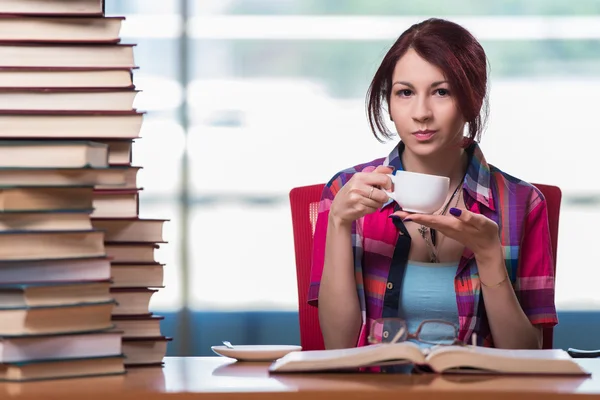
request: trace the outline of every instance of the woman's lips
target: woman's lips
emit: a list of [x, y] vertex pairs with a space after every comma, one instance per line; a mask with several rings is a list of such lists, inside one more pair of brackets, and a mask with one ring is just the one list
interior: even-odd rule
[[413, 133], [413, 134], [418, 141], [427, 141], [431, 139], [435, 134], [438, 131], [430, 130], [427, 130], [423, 131], [418, 131]]

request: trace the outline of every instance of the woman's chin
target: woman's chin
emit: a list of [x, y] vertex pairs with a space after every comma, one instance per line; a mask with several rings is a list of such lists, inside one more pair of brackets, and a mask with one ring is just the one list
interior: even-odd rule
[[406, 149], [415, 155], [421, 157], [428, 157], [437, 154], [441, 149], [440, 145], [434, 141], [423, 142], [421, 141], [412, 141], [408, 142], [404, 142]]

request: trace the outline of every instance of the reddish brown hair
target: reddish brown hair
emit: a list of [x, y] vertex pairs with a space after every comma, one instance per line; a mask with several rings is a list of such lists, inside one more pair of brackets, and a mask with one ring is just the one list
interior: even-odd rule
[[378, 140], [390, 139], [395, 135], [385, 126], [384, 117], [388, 116], [382, 107], [385, 102], [389, 111], [393, 71], [398, 60], [412, 47], [422, 58], [442, 70], [457, 100], [457, 106], [468, 126], [467, 145], [479, 140], [488, 114], [487, 83], [487, 58], [482, 47], [469, 31], [457, 24], [446, 20], [433, 18], [412, 26], [399, 37], [387, 53], [374, 76], [367, 93], [367, 109], [369, 122], [372, 132]]

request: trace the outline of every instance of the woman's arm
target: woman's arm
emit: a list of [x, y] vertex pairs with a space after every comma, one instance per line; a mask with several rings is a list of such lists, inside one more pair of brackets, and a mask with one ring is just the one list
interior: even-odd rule
[[354, 273], [354, 261], [351, 237], [352, 224], [345, 224], [329, 214], [328, 222], [324, 264], [319, 293], [319, 320], [326, 348], [348, 348], [356, 345], [362, 320]]
[[529, 205], [531, 209], [525, 219], [514, 288], [508, 278], [498, 225], [490, 219], [481, 214], [454, 208], [449, 210], [450, 216], [440, 215], [410, 214], [397, 212], [399, 216], [438, 230], [444, 234], [460, 242], [473, 251], [476, 261], [487, 315], [495, 346], [502, 348], [541, 348], [542, 327], [555, 325], [557, 321], [554, 299], [554, 266], [547, 214], [546, 203], [536, 191]]
[[379, 187], [391, 189], [391, 180], [386, 174], [393, 172], [392, 167], [380, 166], [369, 172], [358, 172], [335, 194], [328, 213], [322, 215], [327, 217], [323, 263], [318, 296], [319, 320], [326, 349], [356, 347], [362, 323], [362, 317], [355, 276], [354, 240], [360, 240], [358, 233], [353, 237], [352, 229], [357, 220], [379, 209], [389, 198]]
[[485, 308], [494, 342], [495, 347], [511, 349], [538, 349], [542, 347], [542, 332], [540, 328], [532, 324], [521, 307], [507, 274], [501, 246], [487, 254], [476, 256]]
[[[554, 275], [554, 258], [549, 228], [547, 204], [541, 195], [535, 190], [529, 204], [530, 210], [525, 218], [514, 287], [507, 282], [495, 287], [486, 287], [482, 285], [484, 300], [491, 330], [496, 346], [510, 348], [516, 347], [537, 348], [542, 347], [542, 327], [553, 326], [558, 322], [554, 299], [555, 284]], [[484, 255], [479, 271], [481, 281], [486, 284], [498, 282], [493, 280], [499, 277], [499, 271], [504, 271], [505, 267], [493, 256], [487, 259]], [[496, 257], [502, 258], [502, 252], [498, 250]]]

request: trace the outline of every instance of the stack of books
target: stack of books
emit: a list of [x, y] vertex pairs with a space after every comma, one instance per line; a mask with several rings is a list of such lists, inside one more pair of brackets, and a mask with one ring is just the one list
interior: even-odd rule
[[163, 286], [163, 265], [155, 260], [155, 251], [161, 243], [165, 243], [163, 237], [163, 225], [166, 220], [142, 219], [138, 217], [124, 218], [114, 216], [110, 218], [92, 218], [93, 228], [105, 231], [105, 247], [108, 255], [111, 259], [111, 272], [112, 278], [111, 293], [117, 302], [112, 318], [116, 330], [123, 333], [123, 351], [126, 356], [125, 360], [126, 366], [138, 366], [161, 365], [167, 350], [167, 342], [172, 340], [161, 335], [160, 324], [163, 317], [150, 313], [150, 301], [153, 294]]
[[139, 205], [138, 168], [131, 165], [133, 140], [138, 138], [144, 116], [132, 106], [138, 92], [133, 85], [133, 45], [121, 44], [119, 35], [123, 17], [105, 17], [103, 0], [5, 0], [0, 3], [0, 343], [0, 380], [28, 380], [123, 373], [126, 365], [160, 364], [165, 354], [167, 338], [162, 337], [158, 322], [148, 329], [149, 323], [161, 320], [149, 314], [149, 301], [155, 287], [162, 287], [162, 265], [154, 260], [153, 251], [162, 240], [162, 220], [143, 220], [138, 217]]

